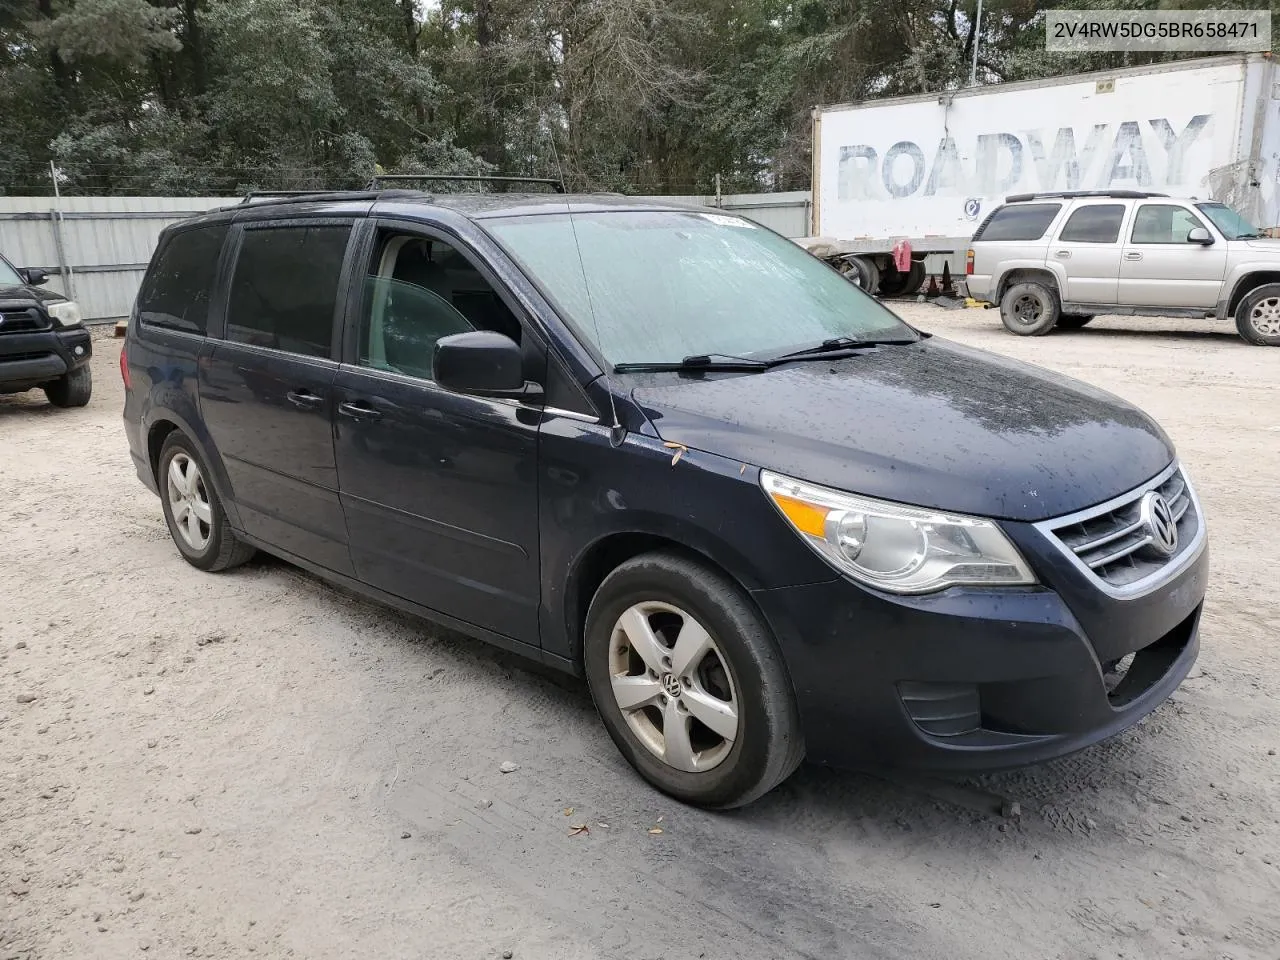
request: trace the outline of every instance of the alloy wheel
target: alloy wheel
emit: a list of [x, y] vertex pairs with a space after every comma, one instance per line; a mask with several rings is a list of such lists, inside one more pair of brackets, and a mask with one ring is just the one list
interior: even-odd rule
[[166, 475], [166, 489], [175, 529], [189, 547], [198, 552], [207, 549], [212, 533], [212, 508], [204, 479], [196, 462], [185, 453], [179, 452], [171, 458]]
[[611, 633], [609, 671], [613, 695], [631, 732], [652, 754], [671, 767], [686, 772], [705, 772], [724, 762], [739, 736], [741, 727], [739, 704], [731, 673], [720, 647], [703, 625], [677, 606], [657, 601], [647, 601], [631, 606], [620, 615]]
[[1280, 336], [1280, 297], [1268, 297], [1255, 304], [1251, 310], [1249, 319], [1250, 325], [1258, 335], [1266, 337]]

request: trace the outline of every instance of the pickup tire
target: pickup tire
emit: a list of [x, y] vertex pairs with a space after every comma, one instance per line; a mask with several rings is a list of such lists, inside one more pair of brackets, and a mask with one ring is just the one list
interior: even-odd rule
[[1095, 318], [1091, 315], [1073, 314], [1061, 314], [1056, 325], [1059, 329], [1070, 330], [1079, 329], [1085, 326]]
[[1000, 305], [1001, 317], [1006, 329], [1019, 336], [1042, 336], [1053, 330], [1059, 320], [1061, 309], [1056, 291], [1037, 280], [1012, 284], [1001, 297]]
[[52, 405], [63, 408], [82, 407], [89, 403], [92, 392], [92, 375], [90, 367], [86, 364], [65, 374], [58, 379], [45, 384], [43, 388], [47, 398]]
[[1241, 337], [1250, 344], [1264, 346], [1280, 346], [1280, 284], [1266, 284], [1252, 290], [1244, 297], [1236, 311], [1236, 322], [1238, 331]]

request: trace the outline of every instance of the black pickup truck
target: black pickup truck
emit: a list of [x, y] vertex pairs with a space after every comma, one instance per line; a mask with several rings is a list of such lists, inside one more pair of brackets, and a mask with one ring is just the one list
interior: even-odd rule
[[92, 390], [91, 370], [88, 364], [92, 354], [92, 338], [83, 326], [77, 304], [63, 296], [38, 288], [49, 279], [44, 272], [34, 268], [18, 269], [0, 255], [0, 394], [15, 393], [41, 387], [52, 405], [63, 407], [84, 406], [89, 402]]

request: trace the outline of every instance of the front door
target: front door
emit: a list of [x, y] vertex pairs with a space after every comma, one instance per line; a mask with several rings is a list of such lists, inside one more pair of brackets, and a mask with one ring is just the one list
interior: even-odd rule
[[1121, 249], [1120, 234], [1127, 207], [1118, 203], [1091, 203], [1077, 206], [1071, 213], [1048, 249], [1048, 258], [1061, 266], [1066, 278], [1063, 301], [1090, 304], [1112, 304], [1116, 302]]
[[352, 569], [338, 487], [333, 441], [334, 382], [338, 369], [334, 346], [342, 271], [352, 223], [300, 223], [244, 227], [228, 290], [223, 337], [200, 367], [201, 412], [227, 471], [245, 532], [269, 545], [339, 573], [350, 574]]
[[[1211, 226], [1185, 205], [1167, 203], [1142, 203], [1138, 205], [1128, 241], [1124, 248], [1120, 276], [1120, 303], [1131, 306], [1158, 306], [1213, 309], [1219, 298], [1227, 260], [1226, 244]], [[1187, 241], [1188, 232], [1197, 227], [1207, 228], [1216, 242], [1210, 246]]]
[[473, 329], [494, 329], [522, 342], [530, 359], [528, 377], [538, 380], [546, 358], [504, 298], [476, 267], [477, 260], [447, 237], [379, 224], [371, 244], [357, 316], [349, 318], [348, 353], [335, 381], [335, 441], [340, 490], [357, 577], [381, 590], [530, 645], [538, 643], [539, 563], [537, 480], [536, 464], [541, 410], [514, 401], [461, 395], [443, 389], [431, 380], [432, 349], [441, 336]]

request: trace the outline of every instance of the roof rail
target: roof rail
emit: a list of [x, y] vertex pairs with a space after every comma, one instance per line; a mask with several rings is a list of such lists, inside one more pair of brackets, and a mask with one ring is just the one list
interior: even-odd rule
[[1167, 197], [1169, 194], [1127, 190], [1100, 190], [1098, 191], [1065, 191], [1030, 193], [1010, 195], [1005, 198], [1005, 203], [1013, 203], [1041, 199], [1107, 198], [1118, 199], [1140, 199], [1160, 197]]
[[455, 182], [497, 183], [508, 184], [521, 183], [538, 184], [550, 186], [558, 193], [565, 194], [565, 188], [562, 180], [547, 178], [507, 176], [405, 174], [386, 174], [374, 176], [369, 183], [370, 189], [376, 189], [381, 181], [432, 181]]
[[332, 201], [353, 201], [404, 198], [420, 198], [428, 195], [420, 191], [408, 190], [320, 191], [250, 191], [236, 206], [250, 205], [255, 199], [263, 199], [262, 205]]

